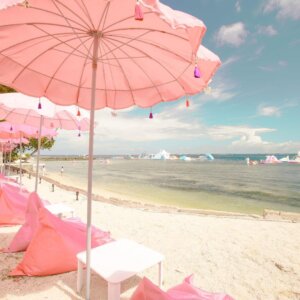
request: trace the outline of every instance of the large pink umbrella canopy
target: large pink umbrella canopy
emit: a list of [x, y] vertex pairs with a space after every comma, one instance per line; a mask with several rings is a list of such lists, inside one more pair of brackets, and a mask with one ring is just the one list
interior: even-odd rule
[[[73, 104], [91, 110], [90, 125], [88, 177], [87, 250], [87, 299], [90, 299], [90, 256], [91, 234], [91, 210], [94, 127], [94, 110], [106, 107], [120, 109], [136, 105], [142, 107], [150, 107], [162, 101], [169, 101], [200, 92], [205, 88], [220, 62], [219, 58], [213, 62], [213, 71], [201, 67], [197, 54], [201, 41], [206, 29], [201, 21], [189, 15], [173, 10], [156, 0], [109, 0], [87, 0], [83, 1], [73, 0], [29, 0], [27, 6], [14, 6], [0, 12], [0, 33], [1, 37], [0, 54], [0, 82], [32, 96], [46, 96], [55, 103], [65, 105]], [[140, 22], [134, 18], [141, 18], [140, 9], [144, 11], [144, 19]]]
[[91, 108], [90, 98], [92, 83], [92, 61], [94, 37], [98, 37], [97, 58], [98, 67], [96, 83], [96, 109], [107, 107], [117, 109], [137, 105], [141, 107], [148, 107], [160, 102], [174, 100], [184, 95], [197, 93], [205, 87], [205, 82], [201, 82], [192, 76], [199, 45], [206, 29], [203, 22], [189, 15], [173, 10], [157, 1], [140, 1], [145, 16], [143, 22], [137, 22], [134, 17], [135, 0], [90, 0], [86, 1], [28, 0], [29, 6], [14, 6], [0, 12], [0, 31], [6, 34], [1, 36], [0, 57], [0, 82], [32, 96], [46, 96], [57, 104], [66, 105], [76, 104], [84, 108]]

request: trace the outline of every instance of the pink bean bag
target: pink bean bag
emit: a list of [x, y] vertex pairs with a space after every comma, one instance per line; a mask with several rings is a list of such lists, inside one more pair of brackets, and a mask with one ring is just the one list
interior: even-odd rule
[[25, 215], [27, 207], [29, 192], [22, 190], [21, 192], [19, 187], [8, 184], [1, 184], [0, 189], [0, 225], [12, 225], [23, 224], [25, 221]]
[[146, 278], [143, 279], [134, 293], [130, 299], [131, 300], [235, 300], [228, 295], [220, 293], [212, 293], [204, 291], [194, 286], [192, 283], [193, 276], [191, 275], [184, 280], [183, 283], [176, 286], [170, 289], [166, 292], [162, 291], [161, 289]]
[[29, 196], [25, 219], [25, 222], [16, 234], [13, 239], [8, 248], [3, 250], [6, 252], [16, 252], [25, 251], [30, 243], [34, 234], [38, 228], [39, 220], [39, 209], [45, 206], [42, 201], [39, 197], [34, 191]]
[[[74, 219], [70, 221], [60, 219], [52, 214], [46, 208], [39, 208], [39, 225], [25, 253], [22, 262], [9, 274], [13, 276], [23, 275], [34, 276], [42, 276], [58, 274], [66, 272], [77, 270], [77, 261], [76, 254], [86, 250], [86, 225], [80, 221]], [[93, 228], [92, 231], [92, 247], [96, 247], [111, 241], [110, 234], [109, 232], [104, 232], [99, 229]]]

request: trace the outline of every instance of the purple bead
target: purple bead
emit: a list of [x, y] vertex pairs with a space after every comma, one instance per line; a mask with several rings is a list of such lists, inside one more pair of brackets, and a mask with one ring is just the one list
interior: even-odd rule
[[194, 71], [194, 77], [196, 78], [200, 78], [201, 76], [200, 70], [199, 69], [197, 65], [196, 64]]

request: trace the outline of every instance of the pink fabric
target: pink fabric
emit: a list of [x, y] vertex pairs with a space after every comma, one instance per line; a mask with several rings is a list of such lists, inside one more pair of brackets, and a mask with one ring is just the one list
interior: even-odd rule
[[[196, 79], [193, 75], [197, 52], [206, 28], [203, 22], [187, 14], [173, 10], [157, 1], [147, 0], [141, 1], [144, 17], [144, 21], [135, 21], [134, 14], [136, 0], [117, 1], [95, 0], [86, 0], [83, 8], [80, 1], [70, 0], [53, 1], [49, 0], [30, 0], [30, 7], [14, 6], [0, 12], [0, 27], [2, 31], [0, 50], [0, 82], [32, 96], [45, 96], [55, 103], [63, 105], [77, 105], [84, 108], [90, 109], [92, 66], [93, 29], [99, 28], [100, 44], [98, 51], [98, 62], [96, 86], [96, 109], [107, 107], [121, 109], [136, 105], [140, 107], [150, 107], [162, 101], [172, 101], [188, 94], [196, 94], [203, 90], [220, 64], [220, 60], [216, 55], [212, 55], [199, 62], [202, 79]], [[28, 23], [35, 25], [28, 27]], [[107, 18], [101, 17], [107, 14]]]
[[[21, 123], [23, 124], [17, 124], [14, 122], [11, 123], [7, 122], [0, 122], [0, 136], [1, 138], [1, 133], [9, 133], [10, 137], [15, 136], [16, 138], [21, 136], [22, 137], [38, 137], [38, 135], [39, 127], [34, 127]], [[57, 134], [56, 130], [43, 127], [42, 128], [42, 132], [41, 136], [45, 136], [50, 137], [56, 136]], [[17, 121], [12, 117], [16, 117], [13, 113], [10, 119], [13, 121]]]
[[30, 243], [34, 234], [38, 227], [39, 222], [38, 217], [39, 209], [45, 206], [37, 194], [34, 192], [29, 195], [28, 204], [26, 212], [26, 221], [14, 237], [8, 248], [3, 250], [6, 252], [14, 252], [25, 251]]
[[212, 293], [204, 291], [192, 285], [192, 280], [193, 276], [189, 276], [184, 280], [182, 284], [180, 284], [170, 289], [166, 292], [162, 291], [158, 286], [154, 285], [151, 281], [146, 278], [143, 279], [134, 293], [130, 300], [235, 300], [228, 295], [220, 293]]
[[11, 6], [15, 5], [24, 1], [25, 0], [1, 0], [0, 3], [0, 9], [4, 9], [10, 6]]
[[[72, 106], [70, 107], [64, 107], [56, 105], [49, 101], [48, 99], [44, 98], [39, 99], [35, 97], [31, 97], [20, 93], [4, 93], [0, 95], [0, 119], [4, 119], [14, 124], [19, 124], [17, 125], [12, 125], [13, 132], [9, 131], [10, 126], [6, 126], [10, 134], [16, 135], [20, 131], [25, 134], [26, 133], [30, 136], [37, 137], [40, 124], [41, 116], [43, 116], [43, 124], [41, 136], [55, 136], [56, 132], [53, 128], [59, 128], [69, 130], [79, 129], [86, 132], [89, 128], [88, 113], [83, 110], [80, 112], [82, 117], [77, 117], [77, 107]], [[41, 104], [41, 109], [38, 109], [39, 100]]]
[[2, 184], [0, 187], [0, 225], [6, 225], [23, 224], [25, 221], [25, 215], [27, 207], [29, 192], [22, 190], [21, 192], [19, 187], [7, 184]]
[[[66, 220], [62, 220], [51, 214], [46, 208], [39, 208], [39, 224], [37, 230], [32, 239], [24, 255], [22, 262], [9, 274], [13, 276], [19, 275], [38, 276], [43, 276], [57, 274], [77, 270], [77, 263], [76, 254], [86, 249], [86, 225], [80, 221], [72, 219], [71, 221]], [[99, 229], [92, 227], [92, 247], [96, 247], [111, 241], [110, 234], [109, 232], [104, 232]]]

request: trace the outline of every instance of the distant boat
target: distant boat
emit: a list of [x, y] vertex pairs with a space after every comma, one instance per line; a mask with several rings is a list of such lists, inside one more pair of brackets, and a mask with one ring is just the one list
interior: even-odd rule
[[166, 152], [168, 151], [162, 150], [156, 154], [152, 157], [152, 159], [157, 160], [166, 160], [170, 159], [170, 153]]
[[300, 151], [298, 151], [298, 153], [294, 159], [290, 160], [289, 159], [289, 163], [298, 164], [300, 164]]
[[263, 164], [276, 164], [281, 163], [280, 159], [279, 161], [278, 158], [274, 155], [268, 155], [265, 160], [261, 160], [260, 163]]
[[283, 162], [287, 163], [290, 162], [290, 159], [288, 154], [287, 156], [280, 159], [278, 159], [282, 162]]
[[197, 159], [201, 161], [213, 161], [215, 159], [212, 154], [208, 153], [204, 154], [206, 155], [200, 155]]
[[187, 161], [191, 161], [192, 159], [193, 158], [183, 155], [179, 157], [179, 160]]

